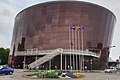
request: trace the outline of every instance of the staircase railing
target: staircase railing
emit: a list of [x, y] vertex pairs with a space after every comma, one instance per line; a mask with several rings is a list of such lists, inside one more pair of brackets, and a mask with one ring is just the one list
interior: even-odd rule
[[48, 54], [47, 54], [44, 56], [35, 61], [28, 65], [28, 68], [31, 69], [32, 69], [50, 60], [54, 57], [58, 55], [63, 52], [63, 49], [61, 48], [57, 48], [59, 49], [54, 50]]

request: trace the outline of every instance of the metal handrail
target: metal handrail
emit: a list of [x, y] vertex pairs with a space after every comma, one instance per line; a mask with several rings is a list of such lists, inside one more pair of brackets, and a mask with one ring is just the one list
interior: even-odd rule
[[[50, 52], [54, 50], [39, 50], [37, 51], [19, 51], [15, 53], [15, 56], [29, 56], [40, 55], [44, 55], [52, 53]], [[85, 51], [77, 50], [73, 49], [75, 50], [71, 49], [72, 50], [68, 49], [64, 49], [63, 52], [63, 54], [71, 54], [69, 53], [74, 54], [86, 55], [93, 56], [100, 57], [100, 53], [90, 52], [92, 51]], [[71, 52], [70, 53], [70, 51], [71, 51]]]
[[54, 57], [58, 55], [63, 52], [63, 49], [62, 48], [58, 48], [58, 49], [52, 51], [51, 53], [44, 56], [33, 62], [28, 65], [29, 68], [33, 68], [38, 66], [48, 61]]

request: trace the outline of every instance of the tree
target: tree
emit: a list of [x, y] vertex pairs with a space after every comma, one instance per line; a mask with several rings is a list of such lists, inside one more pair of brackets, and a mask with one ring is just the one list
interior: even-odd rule
[[0, 50], [0, 64], [2, 64], [3, 65], [8, 63], [8, 58], [10, 50], [11, 49], [7, 48], [6, 49], [1, 47]]

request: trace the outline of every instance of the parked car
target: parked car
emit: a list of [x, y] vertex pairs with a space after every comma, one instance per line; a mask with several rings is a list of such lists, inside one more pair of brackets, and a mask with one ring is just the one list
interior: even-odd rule
[[113, 67], [111, 68], [105, 69], [104, 72], [107, 73], [116, 73], [117, 71], [117, 69]]
[[2, 67], [4, 66], [0, 66], [0, 69], [4, 68]]
[[14, 73], [14, 69], [8, 66], [2, 66], [0, 69], [0, 74], [4, 74], [9, 75], [7, 74], [12, 75]]

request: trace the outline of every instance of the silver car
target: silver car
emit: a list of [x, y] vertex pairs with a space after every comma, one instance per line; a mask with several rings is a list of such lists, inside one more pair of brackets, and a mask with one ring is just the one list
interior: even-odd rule
[[109, 69], [105, 69], [104, 72], [107, 73], [116, 73], [117, 71], [117, 69], [115, 68], [107, 68]]

